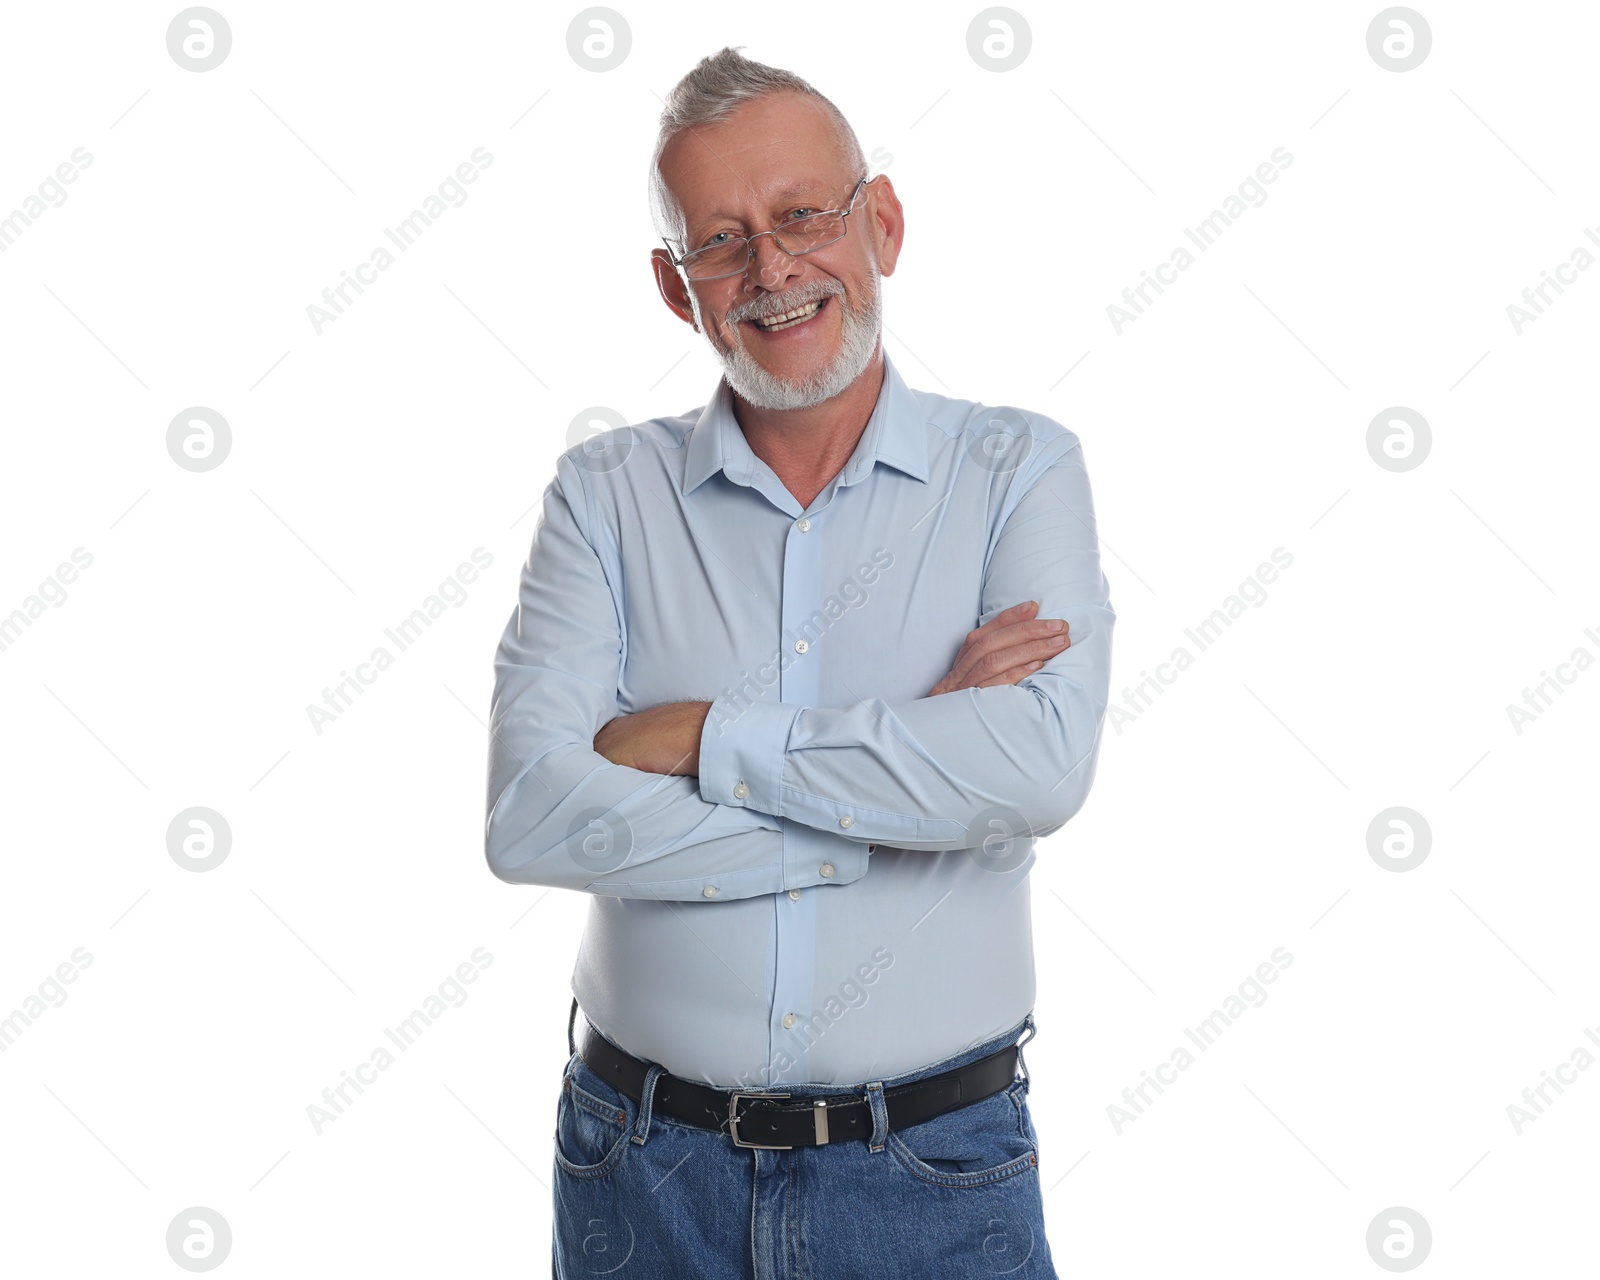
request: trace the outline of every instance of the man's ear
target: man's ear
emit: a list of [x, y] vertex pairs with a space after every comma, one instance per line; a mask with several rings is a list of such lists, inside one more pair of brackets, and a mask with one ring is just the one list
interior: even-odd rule
[[668, 306], [680, 319], [693, 325], [698, 329], [682, 277], [673, 265], [670, 257], [665, 249], [652, 249], [651, 262], [659, 292]]
[[904, 211], [887, 175], [880, 174], [873, 181], [874, 193], [871, 217], [874, 237], [876, 241], [880, 274], [886, 277], [893, 274], [904, 241], [905, 225]]

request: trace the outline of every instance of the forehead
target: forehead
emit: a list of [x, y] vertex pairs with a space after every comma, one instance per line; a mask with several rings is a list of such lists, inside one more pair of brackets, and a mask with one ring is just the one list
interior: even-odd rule
[[819, 177], [802, 177], [784, 181], [778, 189], [764, 197], [756, 190], [746, 187], [731, 192], [725, 191], [705, 202], [710, 206], [699, 210], [691, 206], [690, 217], [694, 222], [725, 218], [739, 218], [748, 207], [757, 206], [781, 207], [797, 199], [822, 199], [831, 197], [837, 184]]
[[833, 202], [846, 192], [852, 176], [831, 116], [822, 105], [802, 94], [782, 92], [745, 103], [725, 120], [689, 129], [671, 141], [661, 159], [663, 174], [691, 228], [707, 220], [768, 214], [795, 198]]

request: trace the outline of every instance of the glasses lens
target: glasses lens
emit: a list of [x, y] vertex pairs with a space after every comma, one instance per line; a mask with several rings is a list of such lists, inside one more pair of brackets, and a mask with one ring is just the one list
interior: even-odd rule
[[[842, 238], [846, 223], [840, 213], [831, 211], [791, 221], [776, 228], [776, 236], [782, 249], [792, 255], [803, 254]], [[748, 242], [741, 238], [700, 250], [686, 257], [682, 264], [690, 279], [702, 279], [734, 274], [744, 270], [748, 261]]]
[[684, 259], [682, 264], [690, 280], [732, 274], [745, 269], [748, 256], [747, 242], [742, 238], [697, 251]]
[[841, 237], [844, 231], [844, 220], [840, 213], [830, 211], [795, 220], [777, 228], [776, 237], [785, 251], [791, 253], [804, 253], [829, 243]]

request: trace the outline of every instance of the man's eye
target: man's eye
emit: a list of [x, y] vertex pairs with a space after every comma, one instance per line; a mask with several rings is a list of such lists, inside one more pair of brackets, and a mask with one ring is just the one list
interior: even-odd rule
[[[700, 247], [705, 248], [712, 247], [720, 243], [725, 243], [730, 238], [737, 238], [733, 232], [719, 232], [706, 239]], [[790, 209], [787, 221], [792, 221], [821, 211], [814, 206], [801, 206]]]

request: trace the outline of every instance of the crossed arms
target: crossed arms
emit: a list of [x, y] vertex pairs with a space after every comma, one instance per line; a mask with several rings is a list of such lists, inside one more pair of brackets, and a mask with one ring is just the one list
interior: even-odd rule
[[[850, 881], [866, 873], [868, 843], [927, 850], [978, 847], [990, 832], [973, 821], [988, 810], [1007, 810], [1028, 836], [1051, 835], [1079, 811], [1092, 783], [1107, 696], [1114, 615], [1100, 568], [1092, 504], [1081, 448], [1070, 433], [1042, 451], [1037, 476], [1006, 518], [988, 561], [982, 595], [983, 613], [995, 615], [962, 642], [949, 674], [924, 698], [891, 703], [873, 697], [840, 709], [786, 703], [679, 702], [617, 716], [623, 624], [587, 527], [590, 516], [582, 474], [564, 455], [544, 496], [540, 526], [521, 576], [518, 604], [496, 653], [485, 848], [490, 868], [500, 879], [624, 897], [700, 901], [709, 883], [720, 900]], [[814, 858], [786, 858], [784, 821], [851, 841], [856, 856], [834, 857], [824, 879]], [[1065, 620], [1070, 644], [1040, 649], [1050, 619]]]

